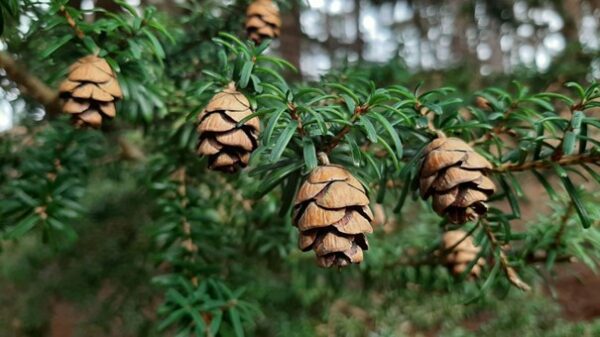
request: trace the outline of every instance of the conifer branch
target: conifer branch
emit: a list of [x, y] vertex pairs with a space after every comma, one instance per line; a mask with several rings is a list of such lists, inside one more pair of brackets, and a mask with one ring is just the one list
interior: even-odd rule
[[69, 14], [64, 5], [60, 7], [60, 12], [65, 18], [70, 27], [74, 30], [75, 34], [79, 39], [82, 39], [86, 36], [76, 23], [72, 16]]
[[526, 283], [522, 280], [514, 268], [510, 264], [507, 256], [505, 252], [503, 247], [499, 244], [497, 239], [491, 229], [489, 225], [484, 221], [480, 222], [483, 226], [487, 237], [493, 249], [498, 249], [499, 253], [499, 262], [509, 282], [519, 289], [525, 291], [530, 291], [531, 287]]
[[524, 171], [534, 169], [542, 169], [552, 167], [553, 165], [566, 166], [587, 163], [591, 163], [600, 164], [600, 153], [586, 153], [582, 154], [564, 156], [556, 160], [543, 159], [525, 162], [521, 164], [507, 163], [494, 168], [493, 171], [499, 173]]
[[297, 128], [301, 137], [304, 137], [305, 133], [305, 131], [303, 127], [302, 120], [299, 115], [297, 111], [297, 106], [290, 102], [287, 106], [290, 113], [290, 117], [298, 123], [298, 127]]
[[345, 125], [324, 148], [323, 151], [327, 154], [331, 153], [334, 148], [338, 146], [341, 141], [350, 131], [353, 125], [358, 118], [363, 114], [367, 112], [369, 107], [365, 104], [366, 105], [361, 105], [356, 107], [348, 125]]
[[[198, 249], [197, 245], [193, 241], [191, 230], [191, 226], [185, 214], [181, 219], [182, 230], [183, 234], [183, 238], [181, 244], [188, 254], [189, 258], [192, 262], [195, 260], [195, 256]], [[187, 208], [188, 203], [186, 181], [186, 167], [182, 167], [173, 172], [172, 179], [178, 184], [177, 193], [180, 200], [180, 204], [183, 209]], [[194, 286], [198, 286], [198, 280], [195, 275], [191, 277], [191, 281]]]

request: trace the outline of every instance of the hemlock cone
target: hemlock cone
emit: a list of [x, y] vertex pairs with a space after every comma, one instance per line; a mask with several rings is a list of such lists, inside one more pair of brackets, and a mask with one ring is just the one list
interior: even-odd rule
[[303, 251], [313, 250], [317, 257], [318, 266], [325, 267], [337, 266], [341, 267], [354, 263], [360, 263], [363, 259], [363, 250], [368, 250], [368, 243], [365, 233], [372, 233], [372, 228], [370, 223], [373, 219], [373, 215], [369, 207], [369, 200], [361, 183], [342, 167], [335, 165], [324, 165], [314, 169], [300, 188], [296, 196], [293, 223], [300, 230], [299, 243], [299, 248]]
[[275, 38], [280, 35], [281, 21], [278, 8], [271, 0], [256, 0], [248, 6], [246, 14], [246, 22], [245, 24], [248, 38], [259, 44], [262, 40], [270, 38]]
[[[457, 276], [463, 273], [471, 262], [475, 259], [481, 250], [481, 248], [475, 245], [472, 237], [462, 230], [452, 230], [444, 233], [442, 239], [442, 249], [445, 250], [443, 258], [445, 264], [453, 275]], [[474, 265], [469, 274], [470, 276], [475, 278], [479, 276], [485, 264], [484, 258], [480, 258]]]
[[101, 125], [104, 118], [113, 119], [116, 115], [116, 109], [115, 102], [123, 96], [118, 82], [110, 66], [105, 60], [94, 55], [89, 55], [80, 59], [70, 67], [68, 77], [61, 84], [59, 88], [60, 97], [64, 100], [63, 109], [65, 113], [71, 114], [75, 125], [80, 126], [91, 126], [98, 129]]
[[476, 219], [487, 212], [487, 206], [485, 202], [495, 191], [495, 186], [492, 180], [486, 176], [486, 172], [493, 167], [489, 161], [477, 153], [466, 143], [462, 140], [457, 138], [437, 138], [426, 147], [424, 159], [420, 173], [420, 194], [425, 199], [433, 195], [433, 208], [440, 216], [447, 216], [450, 222], [460, 224]]
[[251, 152], [257, 147], [257, 140], [260, 129], [260, 121], [256, 116], [240, 126], [236, 124], [252, 113], [249, 101], [243, 94], [237, 91], [232, 83], [228, 88], [216, 94], [210, 101], [199, 117], [199, 123], [197, 130], [200, 135], [197, 154], [209, 156], [209, 168], [226, 172], [234, 172], [248, 164]]

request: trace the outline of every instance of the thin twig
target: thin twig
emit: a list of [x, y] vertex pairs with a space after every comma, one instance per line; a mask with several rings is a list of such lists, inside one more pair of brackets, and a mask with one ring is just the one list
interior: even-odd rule
[[562, 237], [565, 231], [567, 223], [574, 210], [575, 210], [573, 201], [571, 199], [567, 208], [560, 220], [560, 226], [558, 231], [555, 237], [555, 241], [554, 243], [557, 248], [561, 245]]
[[[188, 220], [185, 216], [182, 216], [181, 222], [182, 226], [183, 238], [182, 243], [182, 247], [188, 252], [190, 260], [195, 260], [195, 256], [198, 249], [197, 245], [193, 241], [192, 237], [191, 226]], [[187, 206], [189, 201], [187, 197], [186, 176], [186, 167], [181, 167], [173, 173], [172, 177], [174, 181], [178, 183], [177, 193], [180, 199], [180, 203], [181, 207], [185, 209]], [[195, 276], [191, 276], [191, 281], [194, 286], [198, 286], [198, 278]]]
[[66, 6], [61, 6], [60, 9], [60, 14], [64, 16], [68, 23], [74, 31], [76, 36], [80, 39], [82, 39], [86, 36], [83, 32], [79, 27], [73, 18], [68, 12], [65, 7]]
[[361, 105], [354, 108], [354, 112], [350, 120], [348, 125], [344, 126], [334, 137], [331, 142], [326, 145], [322, 151], [328, 154], [339, 145], [340, 142], [351, 129], [354, 123], [360, 116], [368, 111], [368, 105]]
[[433, 122], [434, 115], [430, 115], [431, 110], [424, 106], [422, 106], [420, 102], [416, 102], [415, 108], [421, 115], [427, 119], [427, 127], [431, 132], [436, 134], [438, 138], [445, 138], [446, 136], [444, 132], [436, 128]]
[[586, 153], [582, 154], [564, 156], [555, 161], [547, 159], [543, 159], [525, 162], [521, 164], [506, 163], [492, 169], [492, 171], [500, 173], [507, 172], [524, 171], [534, 169], [541, 169], [548, 168], [556, 164], [560, 166], [566, 166], [585, 163], [600, 163], [600, 154], [596, 153]]
[[287, 106], [290, 113], [291, 118], [296, 121], [297, 121], [298, 125], [297, 128], [299, 132], [301, 137], [304, 137], [305, 133], [303, 126], [302, 121], [297, 111], [297, 106], [290, 102]]
[[522, 280], [514, 268], [510, 264], [502, 246], [499, 244], [497, 239], [492, 231], [490, 226], [484, 221], [480, 221], [483, 227], [493, 249], [499, 249], [499, 261], [509, 282], [519, 289], [525, 291], [530, 291], [531, 287], [526, 283]]
[[505, 126], [506, 121], [507, 117], [513, 113], [518, 106], [518, 102], [513, 102], [503, 114], [503, 119], [497, 124], [491, 130], [480, 137], [468, 143], [471, 146], [475, 146], [479, 144], [484, 143], [490, 140], [495, 136], [502, 134], [508, 134], [512, 136], [516, 136], [516, 134], [509, 128]]

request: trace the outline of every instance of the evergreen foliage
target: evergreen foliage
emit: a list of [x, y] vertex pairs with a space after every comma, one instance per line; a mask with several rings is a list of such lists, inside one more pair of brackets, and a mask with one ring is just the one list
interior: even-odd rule
[[[44, 310], [55, 297], [76, 299], [93, 320], [80, 327], [82, 336], [92, 331], [112, 331], [111, 318], [121, 316], [122, 335], [155, 336], [410, 336], [415, 329], [447, 336], [512, 336], [594, 336], [600, 333], [599, 322], [570, 324], [558, 320], [558, 308], [543, 296], [542, 284], [558, 265], [578, 260], [595, 270], [600, 258], [600, 208], [597, 187], [600, 182], [600, 85], [582, 80], [564, 83], [568, 92], [548, 92], [516, 80], [509, 86], [493, 86], [468, 93], [458, 84], [431, 89], [426, 82], [410, 80], [404, 68], [390, 74], [395, 65], [346, 65], [310, 82], [294, 80], [295, 66], [272, 53], [270, 39], [257, 45], [244, 37], [243, 19], [248, 0], [225, 5], [220, 1], [186, 2], [182, 16], [169, 16], [149, 6], [140, 10], [118, 0], [118, 12], [97, 7], [91, 12], [72, 7], [67, 0], [0, 2], [5, 51], [0, 51], [0, 67], [5, 69], [1, 88], [14, 95], [16, 126], [0, 135], [0, 232], [3, 272], [2, 287], [20, 294], [13, 313], [0, 313], [0, 335], [18, 323], [19, 336], [41, 335], [48, 328], [49, 314]], [[366, 187], [372, 205], [383, 204], [388, 224], [375, 225], [363, 263], [339, 269], [318, 269], [311, 255], [297, 249], [297, 232], [292, 221], [296, 193], [310, 171], [322, 163], [323, 153], [331, 163], [343, 166]], [[497, 192], [490, 197], [488, 214], [461, 226], [435, 214], [429, 202], [419, 197], [419, 177], [424, 149], [433, 139], [444, 136], [461, 138], [492, 164], [490, 177], [496, 182]], [[196, 154], [198, 117], [211, 98], [231, 83], [249, 99], [253, 113], [237, 123], [239, 127], [256, 116], [261, 120], [261, 132], [247, 168], [232, 175], [208, 170], [208, 159]], [[101, 129], [75, 128], [59, 110], [57, 87], [74, 61], [91, 53], [108, 60], [124, 92], [113, 121], [103, 121]], [[444, 266], [444, 250], [440, 250], [443, 232], [461, 227], [481, 249], [462, 274], [453, 276]], [[520, 221], [531, 181], [552, 199], [551, 211], [526, 224]], [[462, 324], [485, 312], [493, 316], [471, 330]], [[32, 20], [25, 32], [13, 25], [20, 12]], [[486, 262], [477, 279], [469, 280], [470, 271], [482, 257]], [[95, 298], [100, 287], [108, 293], [100, 305]]]

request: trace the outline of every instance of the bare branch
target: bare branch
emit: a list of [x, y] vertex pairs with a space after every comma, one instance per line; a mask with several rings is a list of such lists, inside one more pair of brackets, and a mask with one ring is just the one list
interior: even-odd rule
[[498, 173], [507, 172], [524, 171], [534, 169], [539, 169], [548, 168], [555, 164], [562, 166], [566, 166], [587, 163], [600, 163], [600, 154], [596, 153], [586, 153], [582, 154], [579, 154], [561, 157], [557, 160], [539, 159], [541, 160], [530, 161], [520, 164], [507, 163], [494, 168], [493, 171]]
[[490, 227], [485, 221], [480, 221], [483, 227], [492, 247], [499, 250], [499, 255], [500, 263], [509, 282], [519, 289], [525, 291], [530, 291], [531, 287], [526, 283], [522, 280], [514, 268], [510, 264], [507, 257], [503, 247], [498, 243], [497, 239], [492, 231]]
[[54, 90], [43, 82], [37, 77], [28, 72], [25, 67], [17, 63], [11, 55], [5, 52], [0, 52], [0, 68], [3, 68], [6, 72], [8, 78], [17, 84], [20, 90], [25, 94], [29, 96], [44, 106], [49, 115], [55, 115], [59, 114], [61, 110], [59, 100], [58, 92]]

